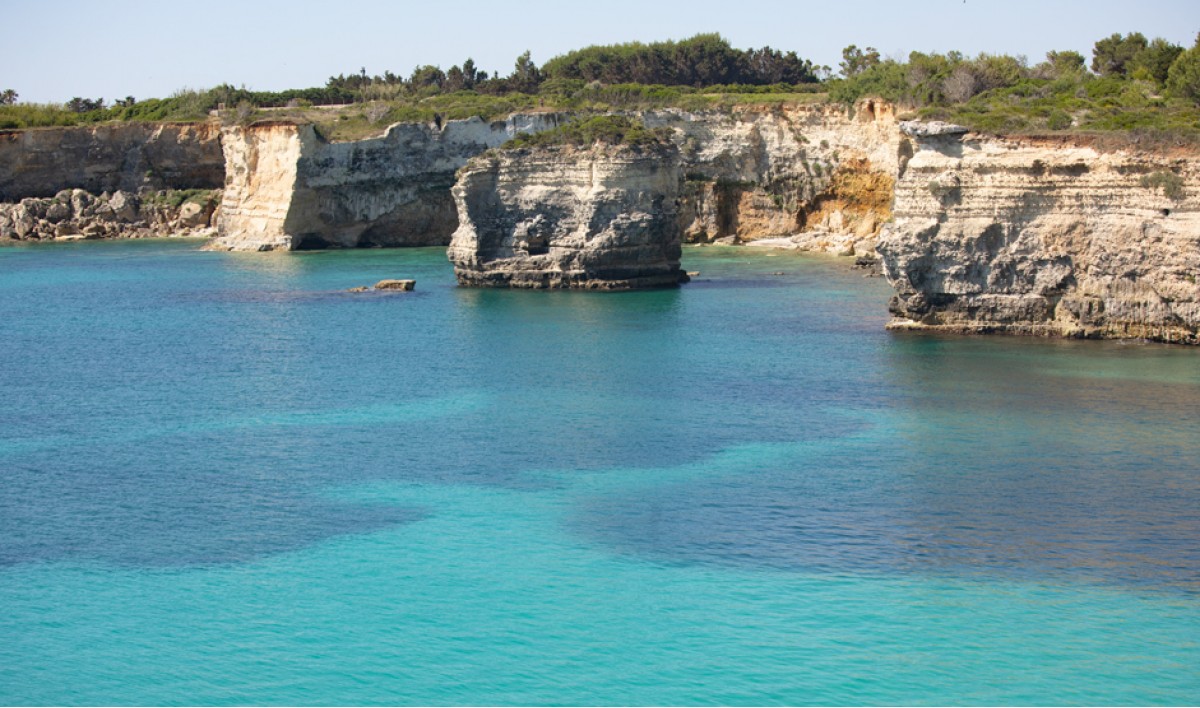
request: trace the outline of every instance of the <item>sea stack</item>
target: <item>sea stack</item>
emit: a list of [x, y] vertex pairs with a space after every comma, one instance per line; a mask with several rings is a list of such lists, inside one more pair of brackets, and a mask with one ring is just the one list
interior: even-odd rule
[[680, 268], [681, 234], [677, 211], [681, 175], [679, 150], [664, 137], [622, 117], [604, 116], [522, 140], [472, 159], [460, 172], [452, 191], [460, 220], [448, 252], [461, 286], [619, 290], [674, 286], [688, 279]]

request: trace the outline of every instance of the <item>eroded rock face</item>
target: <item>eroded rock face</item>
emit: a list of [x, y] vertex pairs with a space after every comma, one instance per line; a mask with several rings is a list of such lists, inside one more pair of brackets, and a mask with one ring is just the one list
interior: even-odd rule
[[1197, 344], [1200, 323], [1200, 161], [1128, 152], [1101, 152], [1088, 146], [1030, 140], [981, 138], [952, 131], [915, 132], [918, 149], [895, 188], [895, 221], [885, 229], [878, 244], [884, 271], [898, 291], [891, 302], [894, 328], [1090, 337], [1131, 337]]
[[629, 147], [598, 144], [587, 148], [565, 146], [496, 151], [474, 159], [461, 171], [453, 192], [460, 222], [447, 251], [460, 284], [470, 286], [532, 288], [627, 289], [672, 286], [687, 280], [680, 268], [681, 236], [677, 215], [680, 177], [679, 151], [672, 146]]
[[[814, 249], [835, 252], [871, 252], [880, 226], [890, 215], [890, 183], [911, 154], [910, 140], [898, 131], [893, 107], [881, 101], [862, 100], [852, 108], [837, 105], [742, 106], [727, 110], [688, 112], [670, 109], [639, 114], [648, 127], [669, 127], [680, 150], [685, 181], [679, 215], [688, 242], [712, 242], [723, 238], [746, 242], [812, 232], [804, 241]], [[887, 195], [881, 200], [874, 195], [880, 177]]]
[[[324, 143], [310, 126], [258, 124], [247, 128], [227, 128], [223, 138], [229, 169], [219, 235], [212, 248], [236, 250], [288, 250], [329, 247], [446, 245], [458, 222], [450, 190], [456, 170], [471, 157], [503, 143], [517, 133], [549, 130], [570, 117], [553, 114], [515, 114], [504, 122], [451, 121], [444, 125], [397, 124], [384, 137], [344, 143]], [[908, 139], [897, 130], [893, 110], [888, 104], [867, 100], [850, 109], [840, 106], [743, 107], [691, 113], [678, 110], [648, 111], [635, 115], [650, 128], [669, 128], [680, 153], [684, 179], [679, 216], [686, 240], [704, 243], [726, 238], [747, 241], [811, 231], [819, 235], [806, 241], [817, 250], [871, 252], [880, 225], [890, 217], [890, 197], [881, 201], [858, 188], [880, 177], [891, 180], [907, 156]]]
[[458, 223], [450, 191], [456, 170], [470, 158], [523, 132], [534, 132], [556, 126], [560, 117], [554, 114], [515, 115], [506, 120], [488, 123], [476, 118], [448, 122], [443, 125], [409, 123], [392, 125], [383, 137], [343, 143], [328, 143], [310, 125], [264, 124], [224, 129], [223, 141], [228, 168], [225, 194], [218, 224], [219, 236], [209, 247], [221, 250], [298, 250], [337, 247], [446, 245]]
[[0, 201], [14, 202], [27, 198], [50, 198], [65, 189], [80, 189], [96, 194], [121, 190], [132, 193], [170, 189], [218, 189], [223, 186], [225, 164], [220, 142], [220, 129], [215, 123], [175, 124], [129, 122], [91, 126], [0, 131]]

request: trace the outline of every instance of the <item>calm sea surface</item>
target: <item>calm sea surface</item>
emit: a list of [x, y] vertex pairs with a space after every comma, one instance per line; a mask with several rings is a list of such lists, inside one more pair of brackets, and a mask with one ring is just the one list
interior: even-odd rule
[[[834, 259], [716, 248], [686, 250], [684, 267], [702, 274], [682, 290], [619, 294], [458, 290], [442, 249], [251, 255], [200, 253], [194, 240], [73, 244], [0, 249], [0, 704], [1030, 704], [1195, 704], [1200, 702], [1200, 350], [1159, 345], [894, 335], [883, 331], [888, 287]], [[417, 278], [409, 294], [345, 293], [388, 276]]]

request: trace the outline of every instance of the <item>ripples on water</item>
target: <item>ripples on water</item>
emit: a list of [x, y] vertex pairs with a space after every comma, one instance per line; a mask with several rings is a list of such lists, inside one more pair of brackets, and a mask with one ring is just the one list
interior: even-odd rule
[[[0, 249], [1, 465], [0, 596], [10, 613], [0, 632], [21, 633], [24, 651], [0, 652], [0, 701], [265, 702], [296, 697], [285, 683], [253, 689], [235, 652], [217, 655], [235, 692], [201, 689], [169, 642], [156, 648], [190, 694], [139, 692], [119, 665], [93, 673], [97, 692], [55, 693], [28, 680], [81, 670], [69, 657], [92, 631], [124, 636], [103, 619], [116, 601], [105, 580], [144, 597], [143, 622], [156, 622], [157, 593], [200, 592], [185, 579], [227, 572], [258, 587], [303, 558], [309, 582], [367, 567], [401, 576], [360, 580], [378, 598], [418, 606], [435, 598], [407, 596], [433, 586], [464, 611], [441, 616], [421, 658], [449, 670], [458, 684], [438, 690], [386, 670], [359, 693], [331, 679], [302, 695], [318, 702], [1054, 702], [1194, 702], [1200, 699], [1196, 642], [1121, 649], [1149, 653], [1154, 678], [1143, 687], [1117, 676], [1078, 695], [1049, 673], [1029, 679], [1030, 694], [1003, 683], [968, 686], [953, 666], [924, 666], [928, 685], [896, 668], [862, 684], [828, 684], [827, 677], [887, 663], [892, 639], [879, 618], [842, 616], [830, 602], [903, 607], [938, 583], [1027, 584], [1078, 594], [1105, 588], [1160, 604], [1174, 630], [1200, 629], [1196, 604], [1200, 586], [1200, 351], [1119, 343], [897, 336], [882, 331], [887, 288], [833, 260], [716, 249], [688, 250], [686, 266], [702, 275], [682, 290], [619, 294], [457, 290], [442, 251], [430, 250], [247, 257], [193, 252], [191, 244], [152, 242]], [[582, 634], [528, 640], [508, 694], [462, 667], [499, 670], [511, 644], [455, 642], [444, 635], [501, 622], [513, 600], [502, 587], [439, 585], [437, 568], [467, 567], [480, 552], [523, 581], [534, 619], [626, 579], [652, 608], [668, 601], [683, 572], [696, 604], [683, 624], [653, 611], [628, 625], [630, 602], [573, 618]], [[769, 597], [799, 582], [817, 583], [794, 598], [810, 613], [837, 615], [813, 637], [854, 625], [878, 631], [877, 643], [827, 646], [819, 655], [796, 655]], [[739, 626], [755, 627], [730, 663], [699, 676], [650, 659], [692, 627], [718, 633], [697, 646], [730, 648], [717, 607], [736, 608]], [[90, 568], [79, 635], [52, 628], [61, 609], [38, 603], [66, 588], [76, 568]], [[620, 651], [591, 659], [594, 693], [571, 693], [582, 679], [553, 661], [587, 644], [586, 636], [607, 636]], [[1020, 602], [989, 625], [1014, 628], [1012, 656], [1049, 620]], [[964, 618], [947, 605], [922, 603], [904, 631], [937, 635]], [[305, 620], [350, 631], [371, 600], [348, 589], [327, 597], [350, 613]], [[279, 617], [257, 659], [294, 657], [299, 627]], [[416, 293], [388, 295], [343, 292], [385, 277], [416, 277]], [[421, 635], [423, 623], [376, 607], [383, 631]], [[1081, 632], [1113, 633], [1098, 614], [1071, 616]], [[634, 677], [621, 658], [641, 652], [651, 673]], [[975, 666], [970, 650], [958, 646], [935, 659]], [[365, 648], [337, 653], [341, 660], [370, 663]], [[389, 545], [424, 539], [401, 558]], [[153, 572], [184, 571], [175, 587]], [[203, 604], [192, 619], [204, 624], [215, 610]], [[972, 612], [988, 614], [981, 588]], [[605, 661], [626, 673], [604, 678]]]

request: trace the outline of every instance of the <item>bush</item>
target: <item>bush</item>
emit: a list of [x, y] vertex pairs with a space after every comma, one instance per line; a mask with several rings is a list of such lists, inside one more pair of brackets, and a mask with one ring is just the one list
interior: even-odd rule
[[568, 123], [551, 130], [535, 134], [521, 134], [511, 140], [502, 147], [506, 149], [514, 149], [558, 145], [588, 146], [597, 143], [612, 145], [648, 146], [669, 144], [670, 129], [661, 129], [649, 130], [641, 122], [624, 116], [604, 115]]
[[1064, 130], [1071, 127], [1072, 121], [1070, 115], [1063, 111], [1054, 111], [1047, 117], [1047, 127], [1051, 130]]
[[1174, 201], [1180, 201], [1185, 197], [1184, 182], [1180, 176], [1168, 171], [1160, 171], [1141, 177], [1140, 184], [1143, 188], [1154, 189], [1161, 189], [1163, 195]]

